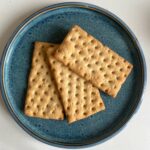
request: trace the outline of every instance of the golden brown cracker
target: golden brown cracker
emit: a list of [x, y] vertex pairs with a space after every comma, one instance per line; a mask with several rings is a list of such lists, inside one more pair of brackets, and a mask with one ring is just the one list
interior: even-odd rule
[[48, 55], [50, 65], [53, 73], [54, 73], [54, 77], [56, 81], [59, 93], [60, 93], [65, 112], [66, 115], [69, 123], [71, 123], [81, 119], [87, 118], [87, 117], [105, 109], [105, 107], [101, 97], [100, 96], [99, 90], [90, 83], [89, 83], [79, 76], [71, 71], [65, 66], [54, 58], [52, 55], [52, 54], [58, 47], [58, 45], [52, 45], [55, 47], [50, 47], [47, 51], [47, 57]]
[[35, 44], [33, 56], [32, 60], [32, 64], [28, 81], [28, 86], [25, 104], [24, 113], [28, 116], [37, 117], [47, 119], [55, 119], [60, 120], [64, 119], [63, 107], [62, 106], [57, 89], [52, 78], [49, 66], [46, 60], [45, 50], [48, 50], [46, 49], [52, 45], [48, 43], [38, 42], [36, 42]]
[[114, 97], [116, 96], [121, 87], [121, 86], [125, 81], [127, 77], [130, 73], [132, 69], [133, 66], [123, 58], [106, 46], [105, 46], [99, 41], [78, 26], [76, 24], [70, 31], [67, 35], [62, 43], [54, 55], [55, 58], [60, 61], [65, 65], [67, 66], [73, 71], [90, 82], [101, 90]]

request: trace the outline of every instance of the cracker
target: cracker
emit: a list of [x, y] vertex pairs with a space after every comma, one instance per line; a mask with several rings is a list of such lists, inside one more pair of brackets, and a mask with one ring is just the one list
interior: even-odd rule
[[28, 116], [37, 117], [47, 119], [52, 119], [61, 120], [64, 118], [63, 107], [60, 101], [58, 91], [51, 75], [50, 69], [47, 61], [46, 60], [47, 57], [46, 56], [44, 51], [49, 47], [51, 46], [51, 45], [47, 43], [37, 42], [36, 41], [35, 46], [32, 60], [32, 64], [28, 81], [28, 86], [26, 99], [25, 104], [24, 113]]
[[59, 93], [60, 93], [65, 112], [68, 122], [71, 123], [81, 119], [87, 118], [87, 117], [105, 109], [105, 107], [101, 97], [100, 96], [99, 90], [90, 83], [86, 81], [82, 78], [68, 69], [68, 68], [58, 61], [52, 56], [52, 54], [58, 47], [58, 45], [52, 45], [55, 47], [52, 47], [47, 50], [47, 54], [52, 71], [54, 73], [54, 77], [56, 81]]
[[133, 66], [123, 58], [106, 46], [105, 46], [99, 41], [90, 35], [85, 31], [78, 26], [76, 24], [70, 31], [67, 35], [62, 43], [54, 55], [55, 58], [60, 61], [65, 65], [67, 66], [73, 71], [79, 75], [83, 77], [88, 81], [90, 81], [93, 85], [97, 87], [101, 90], [114, 97], [116, 96], [121, 87], [121, 86], [125, 81], [127, 77], [130, 73], [132, 69]]

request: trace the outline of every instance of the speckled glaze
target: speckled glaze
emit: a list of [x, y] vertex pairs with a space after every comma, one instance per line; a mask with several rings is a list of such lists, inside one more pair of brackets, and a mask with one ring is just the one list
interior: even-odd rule
[[[99, 7], [83, 3], [65, 3], [61, 4], [58, 4], [47, 7], [35, 13], [25, 20], [16, 30], [7, 44], [1, 60], [1, 92], [5, 103], [8, 109], [18, 124], [30, 134], [41, 141], [58, 146], [69, 146], [73, 148], [96, 143], [100, 141], [102, 142], [111, 137], [120, 130], [129, 119], [135, 111], [140, 101], [144, 86], [146, 75], [145, 62], [138, 42], [133, 34], [123, 22], [111, 13]], [[100, 112], [88, 118], [69, 125], [66, 120], [62, 121], [47, 120], [31, 118], [24, 115], [23, 110], [27, 86], [27, 81], [30, 68], [33, 49], [33, 43], [36, 41], [43, 41], [47, 42], [60, 43], [63, 39], [72, 25], [78, 24], [88, 32], [118, 53], [134, 65], [134, 69], [123, 86], [115, 99], [101, 92], [102, 97], [106, 106], [106, 111]]]

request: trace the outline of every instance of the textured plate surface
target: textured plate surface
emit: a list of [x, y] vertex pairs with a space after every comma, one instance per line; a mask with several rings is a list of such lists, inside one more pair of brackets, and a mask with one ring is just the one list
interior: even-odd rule
[[[81, 146], [95, 143], [111, 137], [117, 131], [127, 122], [134, 112], [140, 101], [143, 90], [145, 78], [145, 65], [142, 53], [139, 45], [133, 34], [122, 21], [108, 11], [92, 5], [83, 3], [64, 3], [51, 6], [43, 9], [37, 12], [24, 21], [16, 30], [12, 36], [4, 51], [1, 62], [1, 90], [4, 102], [6, 103], [8, 109], [18, 124], [22, 126], [29, 134], [46, 143], [51, 144], [67, 146]], [[27, 82], [33, 50], [33, 41], [43, 41], [47, 42], [60, 43], [67, 33], [69, 28], [74, 24], [78, 24], [95, 37], [103, 42], [133, 64], [134, 67], [132, 72], [123, 86], [115, 99], [108, 96], [101, 92], [101, 94], [106, 106], [106, 111], [98, 113], [88, 118], [69, 125], [68, 125], [66, 120], [62, 121], [47, 120], [31, 118], [24, 115], [23, 110], [27, 86]]]

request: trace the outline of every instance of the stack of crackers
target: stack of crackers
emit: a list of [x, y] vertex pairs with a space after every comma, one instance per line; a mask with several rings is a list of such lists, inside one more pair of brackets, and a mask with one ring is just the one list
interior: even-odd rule
[[113, 97], [117, 97], [116, 96], [127, 77], [130, 73], [133, 67], [130, 63], [106, 46], [89, 34], [80, 27], [76, 25], [71, 28], [71, 29], [63, 41], [60, 45], [56, 44], [41, 42], [35, 42], [35, 46], [32, 60], [32, 64], [28, 82], [28, 86], [26, 99], [24, 111], [27, 116], [36, 117], [47, 119], [63, 120], [65, 115], [69, 123], [71, 123], [88, 117], [100, 111], [105, 110], [105, 106], [101, 97], [99, 91], [100, 90]]

